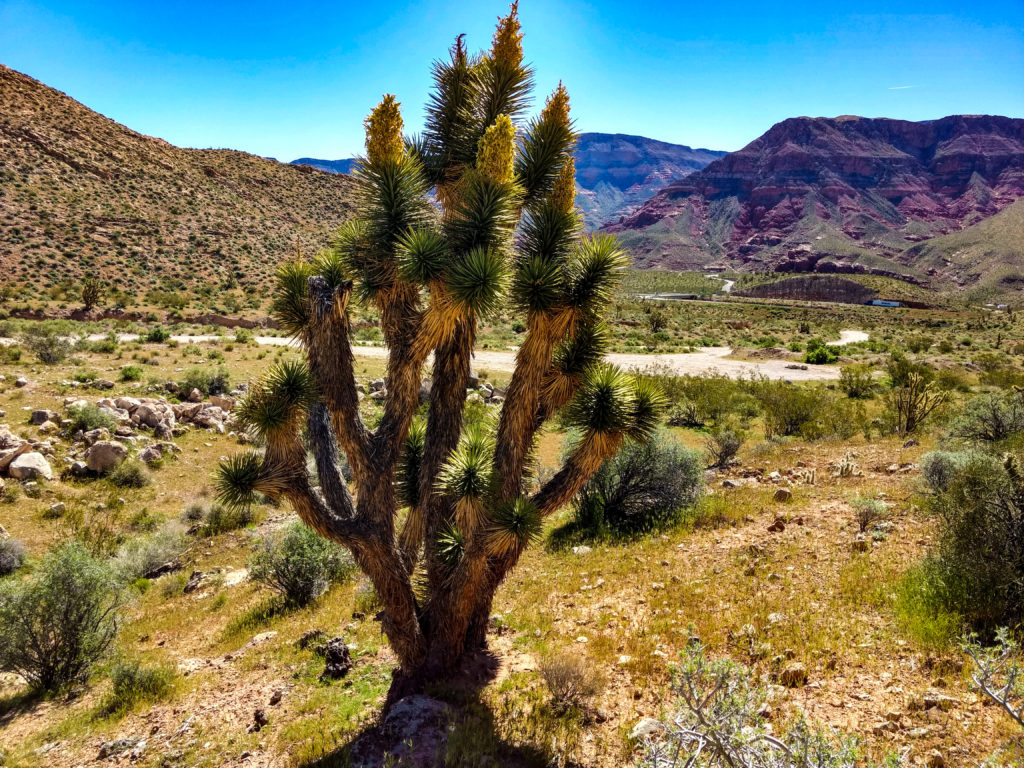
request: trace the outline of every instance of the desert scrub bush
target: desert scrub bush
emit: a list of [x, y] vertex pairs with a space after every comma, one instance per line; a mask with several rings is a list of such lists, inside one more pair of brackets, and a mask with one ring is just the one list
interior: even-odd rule
[[116, 635], [121, 602], [115, 581], [109, 569], [77, 543], [63, 545], [42, 558], [36, 571], [27, 580], [6, 580], [0, 587], [0, 670], [16, 673], [43, 690], [52, 691], [83, 680], [93, 665], [103, 657]]
[[950, 398], [949, 392], [941, 389], [937, 386], [931, 375], [919, 372], [914, 372], [908, 375], [905, 385], [890, 390], [885, 397], [885, 407], [882, 417], [886, 430], [892, 434], [906, 435], [916, 432], [933, 414], [937, 414], [946, 405]]
[[68, 356], [73, 348], [70, 341], [55, 330], [50, 330], [44, 327], [37, 327], [29, 326], [21, 335], [19, 339], [20, 344], [31, 351], [42, 364], [53, 365], [63, 362]]
[[109, 671], [112, 689], [99, 705], [100, 712], [106, 715], [117, 715], [126, 713], [140, 703], [154, 702], [167, 698], [173, 691], [177, 673], [173, 667], [166, 665], [157, 665], [147, 666], [136, 660], [121, 659], [112, 664]]
[[70, 422], [69, 431], [72, 435], [80, 431], [89, 431], [100, 428], [105, 428], [112, 432], [116, 429], [116, 421], [111, 415], [93, 404], [69, 407], [69, 416]]
[[888, 518], [889, 514], [887, 507], [882, 500], [857, 496], [850, 502], [854, 511], [859, 530], [863, 533], [876, 524]]
[[714, 429], [705, 440], [705, 450], [707, 454], [709, 468], [723, 468], [728, 466], [737, 455], [744, 442], [742, 434], [732, 429]]
[[642, 755], [635, 764], [640, 768], [851, 768], [860, 765], [856, 739], [816, 729], [800, 718], [784, 730], [769, 723], [761, 713], [767, 694], [756, 685], [756, 678], [751, 670], [728, 659], [708, 660], [703, 647], [696, 645], [688, 650], [675, 674], [672, 689], [676, 697], [675, 713], [670, 719], [662, 721], [646, 720], [634, 731], [641, 740]]
[[659, 373], [651, 377], [662, 390], [669, 404], [668, 423], [675, 426], [698, 428], [720, 423], [730, 416], [746, 419], [752, 418], [757, 412], [756, 403], [743, 389], [740, 383], [724, 375], [714, 374], [695, 376], [690, 375], [680, 376]]
[[838, 396], [819, 385], [795, 385], [786, 381], [761, 378], [753, 381], [750, 385], [763, 411], [763, 426], [765, 437], [769, 439], [778, 437], [799, 435], [809, 440], [832, 438], [848, 439], [866, 426], [866, 414], [862, 403]]
[[956, 478], [970, 459], [971, 453], [963, 452], [939, 451], [930, 451], [921, 458], [920, 465], [923, 480], [931, 492], [944, 492]]
[[176, 564], [187, 548], [187, 541], [181, 529], [176, 525], [169, 525], [149, 536], [130, 540], [121, 545], [114, 560], [114, 571], [123, 582], [130, 583], [141, 578], [152, 578], [165, 566]]
[[1024, 432], [1024, 392], [1013, 391], [1009, 393], [999, 392], [981, 394], [968, 400], [963, 409], [952, 419], [949, 429], [950, 436], [966, 440], [987, 443], [997, 443]]
[[141, 380], [145, 371], [141, 366], [133, 364], [123, 366], [120, 370], [119, 378], [123, 382], [133, 382]]
[[153, 327], [147, 331], [142, 340], [147, 343], [163, 343], [167, 341], [171, 335], [170, 331], [159, 325]]
[[1024, 673], [1019, 660], [1019, 647], [1007, 628], [1001, 627], [996, 631], [994, 647], [982, 647], [976, 635], [969, 635], [960, 646], [971, 660], [972, 667], [969, 673], [972, 685], [992, 702], [1000, 707], [1020, 726], [1024, 729]]
[[920, 376], [927, 380], [931, 380], [934, 376], [934, 370], [925, 363], [911, 360], [902, 352], [896, 351], [891, 353], [885, 367], [889, 387], [898, 388], [907, 386], [914, 375]]
[[572, 520], [553, 534], [553, 543], [574, 538], [599, 538], [603, 536], [627, 536], [645, 533], [665, 528], [679, 521], [685, 508], [693, 504], [700, 498], [703, 488], [703, 459], [699, 452], [683, 446], [661, 432], [649, 442], [642, 444], [627, 444], [601, 466], [584, 487], [574, 502]]
[[864, 399], [871, 398], [874, 393], [874, 381], [871, 366], [864, 364], [843, 365], [840, 373], [839, 388], [851, 399]]
[[198, 367], [194, 367], [185, 372], [183, 379], [178, 384], [179, 389], [187, 396], [193, 389], [199, 390], [204, 396], [224, 394], [230, 390], [230, 376], [228, 370], [222, 367], [214, 369]]
[[107, 480], [114, 485], [121, 488], [144, 488], [152, 482], [152, 477], [147, 469], [141, 462], [134, 460], [126, 460], [117, 465], [107, 476]]
[[[215, 503], [204, 509], [202, 516], [202, 522], [199, 529], [200, 536], [212, 536], [246, 527], [255, 522], [255, 517], [251, 505], [237, 508], [231, 508]], [[186, 513], [195, 514], [194, 509], [196, 505], [191, 505], [186, 509]]]
[[560, 651], [543, 658], [539, 665], [540, 673], [552, 697], [552, 706], [556, 711], [565, 712], [572, 709], [585, 710], [589, 707], [591, 700], [603, 691], [605, 680], [596, 665], [576, 652]]
[[19, 362], [21, 358], [22, 351], [20, 347], [16, 345], [7, 346], [3, 345], [0, 345], [0, 364], [11, 364]]
[[809, 364], [820, 365], [835, 363], [838, 359], [838, 355], [821, 339], [816, 337], [809, 340], [806, 344], [806, 352], [804, 358], [804, 362]]
[[279, 593], [290, 606], [306, 606], [324, 593], [331, 584], [348, 578], [355, 572], [355, 565], [348, 553], [338, 545], [328, 541], [300, 522], [295, 522], [283, 530], [266, 536], [256, 544], [256, 550], [250, 560], [250, 578], [269, 587]]
[[929, 506], [938, 518], [937, 548], [924, 563], [925, 578], [937, 604], [964, 617], [977, 631], [994, 631], [998, 626], [1019, 624], [1024, 617], [1024, 583], [1019, 576], [1024, 570], [1024, 480], [1016, 457], [1008, 455], [1001, 460], [987, 454], [972, 453], [945, 468]]
[[23, 544], [18, 539], [0, 539], [0, 577], [8, 576], [20, 568], [24, 563], [26, 552]]

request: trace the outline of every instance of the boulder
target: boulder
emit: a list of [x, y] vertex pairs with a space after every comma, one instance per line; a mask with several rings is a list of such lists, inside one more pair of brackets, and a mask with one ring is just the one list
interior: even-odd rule
[[30, 420], [33, 425], [39, 426], [48, 421], [52, 422], [59, 421], [60, 417], [60, 414], [44, 409], [32, 411]]
[[102, 427], [83, 433], [83, 440], [87, 446], [91, 446], [100, 441], [110, 440], [110, 431]]
[[202, 392], [194, 388], [189, 394], [188, 399], [190, 402], [197, 403], [202, 402], [203, 398]]
[[26, 377], [20, 377], [15, 380], [15, 387], [20, 388], [27, 386], [29, 382]]
[[39, 425], [38, 429], [40, 433], [45, 435], [53, 433], [60, 430], [59, 425], [53, 422], [48, 420]]
[[231, 411], [235, 405], [235, 399], [227, 396], [211, 395], [209, 399], [210, 403], [225, 412]]
[[157, 402], [151, 403], [141, 403], [132, 414], [132, 420], [152, 428], [156, 428], [161, 422], [169, 422], [170, 426], [173, 426], [175, 421], [174, 412], [168, 404]]
[[784, 668], [780, 675], [779, 682], [784, 686], [790, 688], [797, 688], [802, 687], [806, 684], [808, 675], [805, 665], [799, 662], [795, 662]]
[[785, 488], [778, 488], [775, 492], [773, 497], [775, 502], [789, 502], [792, 498], [792, 493], [789, 489]]
[[136, 398], [128, 397], [119, 397], [114, 400], [114, 404], [116, 408], [124, 410], [131, 413], [140, 405], [140, 401]]
[[340, 679], [346, 676], [352, 668], [353, 664], [348, 647], [343, 638], [337, 637], [328, 641], [324, 647], [325, 667], [320, 679]]
[[44, 456], [37, 452], [28, 452], [17, 456], [7, 467], [8, 474], [13, 478], [21, 480], [33, 480], [39, 478], [52, 479], [52, 469]]
[[111, 471], [127, 457], [127, 449], [120, 443], [112, 441], [99, 441], [90, 447], [86, 453], [86, 462], [89, 469], [100, 474], [104, 474]]
[[466, 389], [475, 389], [479, 386], [480, 382], [480, 378], [478, 372], [471, 370], [467, 377]]
[[31, 451], [31, 445], [26, 442], [17, 444], [13, 447], [2, 450], [0, 450], [0, 472], [7, 470], [9, 466], [18, 456]]
[[139, 453], [138, 459], [148, 464], [162, 460], [163, 456], [162, 448], [160, 444], [156, 444], [149, 446]]

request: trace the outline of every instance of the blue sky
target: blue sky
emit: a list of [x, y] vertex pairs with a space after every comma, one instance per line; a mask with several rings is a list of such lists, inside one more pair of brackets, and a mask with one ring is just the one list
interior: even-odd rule
[[[689, 145], [736, 150], [787, 116], [852, 114], [922, 120], [957, 113], [990, 113], [1024, 118], [1024, 0], [904, 2], [677, 2], [594, 0], [521, 0], [526, 56], [535, 65], [540, 98], [562, 79], [570, 90], [579, 130], [632, 133]], [[0, 61], [65, 92], [94, 109], [134, 129], [185, 146], [235, 148], [288, 161], [302, 155], [335, 159], [362, 151], [361, 119], [385, 91], [398, 94], [409, 131], [420, 129], [431, 60], [443, 55], [457, 33], [466, 32], [472, 49], [487, 47], [496, 17], [507, 9], [507, 0], [396, 2], [196, 2], [137, 0], [131, 3], [0, 0]]]

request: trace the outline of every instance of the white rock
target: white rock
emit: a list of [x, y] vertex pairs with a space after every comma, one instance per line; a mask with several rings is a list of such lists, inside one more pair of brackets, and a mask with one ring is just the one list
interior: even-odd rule
[[40, 477], [47, 479], [52, 479], [52, 469], [43, 455], [37, 452], [29, 452], [17, 456], [8, 467], [8, 473], [13, 478], [23, 480], [30, 480]]

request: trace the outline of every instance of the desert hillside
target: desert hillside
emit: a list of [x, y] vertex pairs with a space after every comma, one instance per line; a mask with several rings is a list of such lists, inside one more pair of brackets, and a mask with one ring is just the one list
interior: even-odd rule
[[93, 111], [64, 94], [0, 64], [0, 209], [0, 268], [5, 280], [25, 285], [29, 297], [63, 281], [76, 281], [86, 274], [100, 275], [119, 289], [139, 295], [155, 290], [167, 292], [185, 289], [211, 292], [238, 285], [249, 295], [257, 295], [278, 262], [299, 248], [308, 253], [322, 246], [352, 209], [352, 178], [281, 163], [237, 151], [182, 149], [156, 138], [141, 135]]

